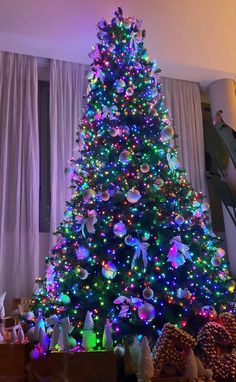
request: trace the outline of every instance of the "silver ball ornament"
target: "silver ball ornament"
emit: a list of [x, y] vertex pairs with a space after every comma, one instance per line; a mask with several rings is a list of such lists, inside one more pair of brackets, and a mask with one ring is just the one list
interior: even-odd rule
[[123, 163], [124, 164], [128, 164], [132, 159], [132, 154], [129, 152], [131, 151], [125, 150], [121, 152], [119, 156], [119, 161]]
[[216, 267], [220, 266], [221, 262], [221, 258], [217, 256], [215, 256], [211, 258], [211, 264]]
[[145, 288], [142, 293], [143, 297], [148, 300], [152, 299], [154, 295], [154, 291], [148, 286], [146, 287]]
[[141, 320], [150, 322], [155, 318], [156, 312], [154, 306], [152, 304], [148, 303], [145, 302], [145, 303], [141, 305], [138, 309], [138, 315]]
[[140, 168], [140, 169], [142, 173], [146, 173], [149, 172], [150, 168], [150, 166], [146, 163], [145, 163], [141, 165]]
[[185, 220], [183, 216], [179, 214], [175, 217], [175, 222], [176, 224], [181, 225], [183, 224]]
[[78, 272], [78, 277], [82, 280], [83, 280], [87, 279], [88, 275], [88, 271], [86, 269], [80, 268]]
[[174, 134], [174, 130], [172, 126], [168, 125], [164, 127], [161, 131], [161, 137], [163, 141], [167, 141], [173, 138]]
[[125, 94], [127, 94], [125, 95], [129, 97], [133, 95], [134, 91], [135, 90], [131, 87], [128, 87], [126, 90]]
[[127, 192], [126, 197], [127, 201], [132, 204], [134, 204], [138, 202], [141, 197], [141, 196], [140, 192], [136, 189], [131, 189]]

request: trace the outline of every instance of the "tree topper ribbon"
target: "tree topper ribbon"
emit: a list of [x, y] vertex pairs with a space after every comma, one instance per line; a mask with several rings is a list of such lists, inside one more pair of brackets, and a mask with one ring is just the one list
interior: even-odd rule
[[72, 332], [73, 328], [69, 321], [69, 317], [66, 317], [60, 320], [58, 316], [56, 315], [51, 315], [47, 320], [47, 325], [49, 326], [53, 326], [53, 330], [49, 348], [50, 350], [55, 348], [57, 344], [58, 345], [59, 345], [61, 350], [69, 350], [68, 335]]
[[88, 232], [89, 233], [95, 233], [95, 230], [94, 225], [96, 224], [97, 220], [96, 215], [97, 217], [97, 214], [95, 210], [90, 210], [92, 211], [88, 211], [88, 216], [87, 218], [81, 215], [78, 215], [76, 219], [79, 224], [81, 224], [81, 226], [82, 234], [84, 238], [86, 237], [85, 230], [85, 225]]
[[126, 243], [127, 245], [136, 247], [135, 250], [135, 251], [131, 264], [131, 269], [133, 269], [135, 265], [136, 260], [142, 255], [143, 265], [144, 265], [144, 269], [146, 269], [148, 263], [147, 254], [147, 250], [150, 245], [149, 243], [144, 242], [140, 242], [140, 240], [136, 238], [133, 238], [133, 240], [127, 243], [126, 241]]
[[94, 76], [94, 78], [98, 80], [99, 78], [102, 83], [104, 83], [104, 81], [105, 75], [100, 66], [96, 66], [95, 69], [96, 70]]
[[192, 261], [192, 255], [189, 251], [189, 247], [181, 242], [181, 237], [179, 236], [175, 236], [170, 240], [171, 248], [169, 249], [167, 262], [168, 261], [170, 261], [173, 267], [177, 268], [185, 263], [186, 259]]
[[97, 60], [99, 58], [100, 54], [99, 47], [98, 49], [98, 44], [95, 44], [97, 45], [93, 46], [91, 51], [88, 56], [92, 59]]
[[143, 40], [142, 35], [140, 32], [132, 32], [131, 35], [131, 39], [129, 45], [129, 46], [132, 50], [133, 47], [136, 52], [138, 48], [138, 43], [139, 45], [142, 41]]
[[104, 106], [103, 109], [102, 119], [105, 119], [106, 117], [110, 117], [111, 120], [116, 119], [115, 115], [114, 115], [117, 111], [118, 110], [117, 106], [113, 105], [113, 106], [109, 108], [110, 107]]

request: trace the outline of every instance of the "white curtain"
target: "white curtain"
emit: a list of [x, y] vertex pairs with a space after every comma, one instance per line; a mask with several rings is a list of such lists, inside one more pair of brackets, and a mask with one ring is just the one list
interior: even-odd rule
[[[51, 205], [50, 230], [52, 234], [63, 218], [65, 209], [65, 201], [71, 199], [71, 190], [69, 189], [70, 181], [69, 177], [65, 170], [69, 161], [76, 153], [76, 134], [82, 113], [83, 103], [83, 97], [86, 92], [86, 76], [87, 66], [85, 65], [55, 60], [50, 61], [50, 133], [51, 155]], [[50, 243], [52, 246], [55, 242], [55, 237], [51, 234]]]
[[38, 121], [38, 104], [37, 93], [38, 89], [37, 66], [37, 60], [29, 56], [5, 52], [0, 52], [0, 292], [7, 291], [8, 308], [13, 297], [30, 297], [35, 277], [39, 276], [39, 156]]
[[165, 106], [168, 108], [174, 124], [176, 133], [178, 136], [176, 140], [180, 163], [187, 173], [187, 177], [196, 191], [202, 191], [204, 195], [207, 195], [207, 190], [205, 176], [205, 166], [204, 143], [203, 127], [200, 92], [198, 83], [181, 80], [162, 77], [161, 79], [163, 96], [165, 96]]

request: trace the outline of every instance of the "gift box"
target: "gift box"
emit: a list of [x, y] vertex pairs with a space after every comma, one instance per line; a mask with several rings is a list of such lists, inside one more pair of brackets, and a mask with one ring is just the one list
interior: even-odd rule
[[7, 378], [14, 377], [18, 379], [23, 381], [26, 376], [26, 369], [25, 367], [27, 362], [28, 356], [27, 345], [23, 344], [0, 343], [0, 380]]
[[71, 382], [96, 382], [100, 381], [109, 382], [117, 382], [116, 362], [115, 357], [113, 352], [105, 352], [64, 352], [52, 353], [49, 355], [51, 371], [51, 382], [63, 382], [68, 379]]

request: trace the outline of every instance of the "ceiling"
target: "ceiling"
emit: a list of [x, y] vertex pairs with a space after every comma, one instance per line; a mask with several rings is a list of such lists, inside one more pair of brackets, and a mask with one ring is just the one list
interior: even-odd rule
[[28, 54], [40, 57], [54, 58], [81, 63], [89, 63], [88, 53], [96, 41], [96, 24], [103, 17], [110, 20], [112, 16], [112, 11], [121, 6], [127, 16], [134, 16], [143, 20], [143, 27], [146, 31], [145, 45], [148, 50], [150, 57], [157, 59], [164, 76], [196, 81], [204, 88], [212, 81], [223, 78], [231, 78], [236, 79], [236, 0], [103, 0], [0, 0], [0, 50], [10, 51]]

